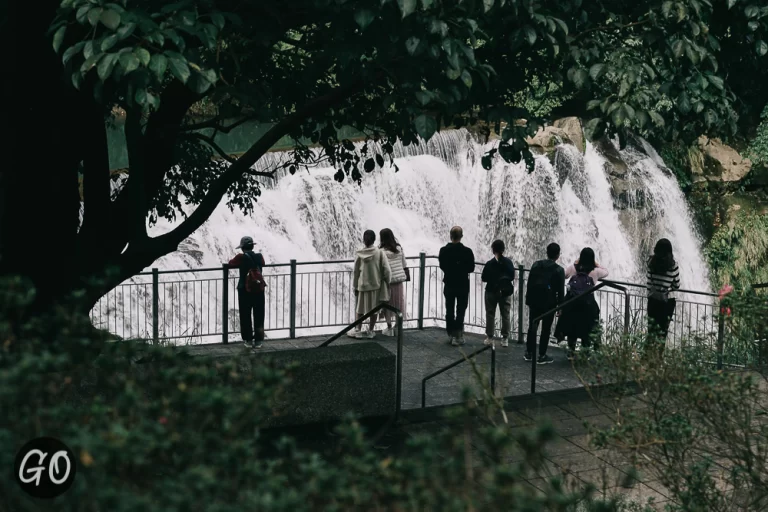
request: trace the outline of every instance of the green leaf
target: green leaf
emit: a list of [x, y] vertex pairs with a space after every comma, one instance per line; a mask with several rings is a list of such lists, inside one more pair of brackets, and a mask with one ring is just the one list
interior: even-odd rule
[[53, 48], [56, 53], [58, 53], [64, 38], [66, 31], [66, 25], [64, 25], [59, 28], [56, 31], [53, 38]]
[[729, 10], [739, 1], [737, 0], [728, 0], [727, 3], [728, 8]]
[[225, 24], [225, 19], [223, 15], [219, 12], [215, 12], [211, 14], [211, 20], [214, 25], [220, 30], [222, 30]]
[[582, 89], [588, 86], [589, 80], [589, 74], [586, 69], [580, 68], [574, 73], [573, 80], [574, 83], [578, 89]]
[[133, 53], [122, 53], [119, 58], [119, 62], [123, 70], [123, 73], [126, 75], [138, 68], [140, 62], [137, 56]]
[[593, 118], [585, 124], [584, 130], [586, 138], [591, 141], [598, 139], [604, 134], [605, 130], [605, 122], [600, 118]]
[[90, 71], [96, 64], [98, 60], [103, 54], [99, 54], [95, 55], [92, 55], [84, 61], [80, 68], [80, 72], [84, 75]]
[[422, 3], [423, 9], [427, 10], [431, 8], [433, 4], [433, 0], [422, 0]]
[[472, 86], [472, 82], [473, 83], [472, 77], [468, 70], [466, 70], [466, 69], [462, 71], [461, 77], [462, 81], [469, 90]]
[[587, 104], [587, 110], [592, 110], [599, 107], [602, 102], [601, 100], [597, 99], [593, 100], [590, 100]]
[[402, 14], [402, 18], [404, 18], [411, 14], [415, 11], [417, 4], [417, 0], [397, 0], [398, 5]]
[[83, 56], [86, 60], [87, 59], [94, 55], [94, 48], [93, 41], [88, 40], [85, 44], [83, 52]]
[[461, 74], [461, 71], [455, 68], [449, 66], [446, 70], [445, 72], [447, 77], [451, 80], [455, 80], [459, 78]]
[[682, 57], [685, 51], [685, 44], [683, 40], [682, 39], [678, 39], [672, 46], [672, 50], [675, 57], [678, 58]]
[[82, 82], [82, 76], [81, 72], [77, 71], [76, 71], [72, 73], [72, 83], [76, 90], [80, 90], [80, 89]]
[[654, 111], [649, 111], [648, 113], [651, 119], [654, 123], [656, 125], [659, 127], [664, 127], [665, 125], [665, 121], [663, 117], [658, 113]]
[[119, 13], [114, 10], [110, 9], [106, 9], [101, 13], [100, 18], [101, 23], [111, 30], [116, 30], [120, 26], [121, 16]]
[[493, 1], [495, 0], [483, 0], [483, 8], [484, 12], [488, 12], [493, 6], [495, 2]]
[[90, 24], [95, 27], [98, 23], [100, 19], [101, 15], [104, 9], [100, 7], [95, 7], [89, 11], [87, 17]]
[[143, 48], [139, 47], [134, 49], [134, 53], [137, 57], [143, 66], [148, 66], [150, 62], [151, 58], [150, 52]]
[[562, 20], [558, 18], [550, 18], [558, 25], [562, 31], [566, 36], [569, 34], [569, 30], [567, 24]]
[[714, 75], [710, 75], [706, 78], [708, 78], [709, 82], [713, 84], [714, 86], [720, 90], [724, 90], [724, 80], [718, 76]]
[[616, 128], [623, 126], [624, 122], [626, 118], [626, 111], [623, 107], [624, 105], [620, 106], [622, 107], [614, 109], [611, 119], [613, 124]]
[[110, 53], [106, 55], [101, 59], [97, 68], [97, 72], [99, 77], [102, 81], [106, 81], [109, 77], [113, 70], [115, 64], [118, 60], [118, 55], [115, 53]]
[[136, 91], [136, 92], [134, 96], [135, 101], [140, 105], [144, 106], [146, 104], [147, 100], [147, 92], [145, 88], [141, 87]]
[[405, 43], [406, 47], [407, 50], [410, 55], [414, 55], [419, 45], [420, 41], [419, 37], [413, 36], [409, 38], [408, 38]]
[[365, 30], [372, 22], [375, 18], [375, 13], [369, 9], [360, 9], [355, 12], [354, 18], [356, 22], [362, 30]]
[[91, 9], [91, 3], [86, 3], [78, 9], [76, 15], [76, 19], [80, 24], [85, 23], [88, 14]]
[[762, 40], [758, 40], [756, 43], [756, 50], [759, 56], [763, 56], [767, 54], [768, 52], [768, 43]]
[[493, 156], [490, 154], [484, 154], [481, 159], [481, 163], [482, 167], [486, 170], [491, 170], [492, 168], [492, 160]]
[[126, 39], [132, 35], [136, 27], [136, 23], [129, 23], [124, 25], [117, 30], [117, 34], [120, 38], [122, 40]]
[[186, 84], [190, 76], [190, 71], [189, 67], [187, 63], [180, 55], [176, 54], [172, 56], [170, 52], [165, 53], [169, 58], [169, 65], [171, 73], [181, 82]]
[[73, 46], [68, 48], [64, 53], [62, 57], [62, 61], [65, 66], [70, 60], [73, 56], [81, 51], [85, 45], [85, 41], [81, 41]]
[[437, 129], [437, 123], [433, 117], [425, 114], [422, 114], [415, 118], [414, 123], [415, 128], [418, 134], [425, 140], [429, 140], [436, 131]]
[[422, 106], [426, 106], [433, 98], [435, 96], [429, 91], [417, 91], [415, 94], [416, 98]]
[[375, 168], [375, 162], [373, 158], [368, 158], [364, 163], [364, 170], [369, 173], [373, 171]]
[[628, 93], [630, 91], [631, 87], [630, 83], [624, 77], [621, 82], [619, 93], [619, 97], [621, 98], [625, 97]]
[[168, 62], [167, 58], [161, 54], [156, 54], [151, 56], [151, 60], [149, 65], [149, 69], [154, 73], [158, 81], [162, 82], [165, 73], [167, 68]]
[[120, 37], [116, 34], [113, 34], [103, 39], [100, 47], [102, 52], [105, 52], [109, 50], [116, 44]]
[[755, 5], [750, 5], [745, 8], [744, 12], [747, 18], [754, 18], [760, 15], [760, 8]]
[[682, 114], [688, 114], [691, 109], [691, 104], [688, 96], [685, 92], [681, 92], [677, 99], [677, 103], [678, 109]]
[[636, 112], [636, 117], [638, 124], [641, 129], [645, 127], [650, 121], [650, 119], [648, 113], [644, 111], [641, 110]]
[[376, 162], [379, 167], [383, 167], [385, 163], [384, 157], [380, 154], [376, 154], [375, 159], [376, 157]]
[[605, 73], [606, 69], [606, 65], [602, 63], [594, 65], [590, 67], [589, 74], [592, 79], [596, 81]]
[[530, 45], [534, 45], [537, 39], [537, 34], [534, 28], [530, 26], [526, 26], [523, 28], [524, 34], [529, 44]]

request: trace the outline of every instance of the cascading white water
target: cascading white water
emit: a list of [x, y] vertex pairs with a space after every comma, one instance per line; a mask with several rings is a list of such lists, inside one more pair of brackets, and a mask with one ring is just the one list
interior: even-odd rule
[[[546, 244], [557, 241], [563, 249], [562, 265], [574, 262], [583, 246], [593, 247], [600, 264], [610, 270], [610, 278], [643, 284], [645, 280], [645, 262], [656, 239], [663, 237], [671, 238], [680, 264], [683, 288], [709, 290], [708, 273], [683, 195], [654, 150], [643, 141], [643, 148], [629, 148], [618, 153], [629, 169], [622, 181], [627, 204], [617, 205], [616, 185], [609, 176], [607, 158], [590, 143], [583, 156], [574, 146], [559, 145], [552, 164], [546, 156], [537, 156], [535, 172], [527, 173], [523, 163], [513, 165], [496, 158], [490, 172], [481, 167], [480, 158], [491, 146], [475, 142], [464, 129], [438, 133], [428, 143], [407, 147], [395, 146], [399, 173], [389, 166], [364, 176], [362, 186], [352, 182], [335, 183], [332, 169], [318, 169], [283, 177], [265, 189], [249, 217], [221, 203], [209, 220], [180, 247], [180, 251], [161, 258], [154, 266], [166, 270], [218, 267], [232, 257], [241, 236], [251, 235], [269, 263], [352, 259], [365, 229], [392, 228], [409, 257], [423, 252], [434, 256], [446, 242], [451, 225], [464, 226], [466, 244], [474, 249], [478, 262], [490, 258], [490, 243], [498, 237], [506, 242], [513, 262], [529, 267], [536, 260], [544, 257]], [[325, 292], [329, 311], [343, 302], [350, 294], [343, 284]], [[163, 220], [149, 230], [153, 237], [174, 227]], [[174, 322], [188, 321], [189, 308], [179, 308]], [[141, 324], [141, 315], [113, 312], [129, 317], [128, 324]], [[272, 289], [272, 302], [281, 302], [286, 290]], [[196, 293], [208, 296], [202, 287]], [[216, 279], [210, 274], [198, 278]], [[205, 316], [199, 311], [191, 312], [196, 316]]]

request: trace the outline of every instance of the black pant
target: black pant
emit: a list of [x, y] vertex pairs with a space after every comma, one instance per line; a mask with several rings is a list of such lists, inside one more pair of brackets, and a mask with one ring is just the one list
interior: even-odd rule
[[245, 291], [238, 291], [238, 296], [240, 320], [241, 332], [243, 341], [248, 342], [254, 340], [254, 329], [256, 329], [256, 337], [258, 341], [262, 341], [264, 334], [265, 306], [265, 294], [261, 293], [249, 293]]
[[464, 328], [464, 319], [466, 310], [468, 305], [469, 295], [469, 287], [453, 287], [445, 286], [444, 291], [446, 311], [445, 317], [446, 321], [446, 329], [449, 336], [455, 336], [463, 332]]
[[[536, 337], [539, 321], [534, 323], [534, 319], [555, 306], [543, 308], [529, 307], [529, 325], [527, 335], [527, 352], [534, 355], [536, 342]], [[539, 354], [544, 356], [547, 352], [551, 330], [555, 317], [555, 312], [541, 319], [541, 334], [539, 346]]]
[[676, 303], [675, 299], [668, 299], [667, 302], [649, 297], [648, 302], [648, 332], [656, 335], [660, 341], [665, 341], [668, 334], [669, 326], [674, 313]]

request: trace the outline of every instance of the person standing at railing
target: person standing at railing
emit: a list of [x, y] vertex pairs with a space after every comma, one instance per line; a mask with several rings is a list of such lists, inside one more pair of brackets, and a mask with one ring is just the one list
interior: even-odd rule
[[565, 277], [568, 281], [568, 289], [565, 300], [569, 300], [574, 297], [583, 296], [581, 300], [576, 301], [563, 309], [556, 330], [556, 335], [558, 339], [566, 338], [568, 343], [568, 359], [572, 361], [575, 355], [576, 340], [580, 338], [582, 347], [586, 351], [591, 348], [595, 329], [599, 326], [600, 314], [600, 309], [593, 293], [587, 293], [589, 289], [595, 286], [599, 280], [608, 276], [608, 270], [602, 267], [596, 262], [594, 251], [588, 247], [582, 250], [578, 259], [565, 270]]
[[[547, 259], [537, 261], [532, 265], [528, 279], [525, 301], [529, 308], [529, 323], [527, 335], [527, 348], [524, 357], [525, 361], [531, 361], [535, 354], [536, 338], [539, 321], [533, 322], [536, 318], [558, 306], [563, 300], [565, 284], [565, 271], [557, 262], [561, 251], [559, 244], [552, 243], [547, 246]], [[537, 364], [547, 364], [553, 362], [553, 358], [547, 355], [547, 351], [552, 327], [555, 317], [555, 312], [541, 318], [541, 334], [539, 344], [539, 355], [537, 359]]]
[[469, 301], [470, 283], [469, 274], [475, 271], [475, 263], [473, 251], [461, 243], [463, 236], [463, 229], [459, 226], [454, 226], [450, 231], [451, 242], [440, 249], [438, 258], [440, 267], [444, 274], [443, 280], [446, 311], [445, 315], [447, 332], [452, 346], [464, 345], [464, 317]]
[[[363, 239], [365, 247], [357, 252], [353, 272], [353, 281], [355, 288], [354, 292], [356, 297], [356, 311], [359, 319], [367, 314], [382, 302], [389, 302], [390, 298], [389, 284], [391, 277], [391, 271], [388, 259], [382, 250], [374, 246], [376, 239], [375, 232], [368, 230], [364, 234]], [[349, 336], [354, 337], [371, 339], [375, 337], [375, 325], [378, 314], [374, 314], [370, 319], [368, 330], [362, 331], [359, 325], [354, 331], [350, 331]]]
[[501, 319], [501, 347], [508, 347], [508, 339], [511, 329], [511, 312], [514, 289], [515, 269], [512, 260], [504, 256], [505, 246], [503, 240], [495, 240], [491, 247], [494, 257], [486, 263], [482, 271], [481, 280], [486, 283], [485, 294], [486, 320], [486, 334], [485, 345], [490, 345], [494, 342], [495, 328], [495, 317], [497, 306], [500, 311]]
[[[387, 257], [391, 272], [390, 285], [390, 305], [401, 311], [404, 321], [406, 312], [405, 289], [405, 282], [410, 280], [410, 275], [403, 249], [397, 240], [391, 229], [385, 228], [380, 231], [380, 248]], [[392, 323], [394, 315], [388, 310], [384, 310], [384, 315], [388, 328], [381, 333], [386, 336], [395, 336], [397, 333]]]
[[676, 300], [669, 297], [669, 292], [680, 289], [679, 269], [673, 255], [672, 243], [667, 239], [660, 239], [655, 246], [653, 255], [648, 262], [647, 279], [648, 301], [647, 307], [648, 313], [648, 334], [656, 338], [663, 348], [667, 337], [668, 331], [676, 306]]
[[260, 274], [266, 264], [262, 254], [253, 252], [254, 242], [252, 237], [246, 235], [240, 239], [240, 244], [237, 248], [243, 251], [228, 262], [229, 266], [239, 268], [239, 277], [237, 286], [241, 333], [244, 345], [255, 349], [262, 348], [264, 336], [265, 304], [265, 292], [246, 290], [246, 277], [251, 269], [257, 269]]

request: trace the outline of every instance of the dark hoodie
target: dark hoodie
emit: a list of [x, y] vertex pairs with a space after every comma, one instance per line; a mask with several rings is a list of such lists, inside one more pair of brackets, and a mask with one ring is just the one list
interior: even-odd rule
[[440, 267], [444, 274], [443, 281], [446, 287], [453, 288], [469, 288], [469, 274], [475, 271], [475, 263], [473, 251], [469, 248], [465, 247], [462, 243], [450, 243], [440, 249], [438, 258]]
[[[529, 278], [528, 287], [526, 295], [526, 304], [530, 306], [534, 305], [542, 307], [554, 307], [563, 301], [565, 285], [565, 272], [563, 268], [554, 261], [549, 259], [544, 259], [534, 263], [529, 274]], [[550, 290], [545, 296], [533, 297], [531, 292], [543, 292], [539, 290], [534, 291], [531, 287], [531, 274], [535, 274], [545, 277]]]

